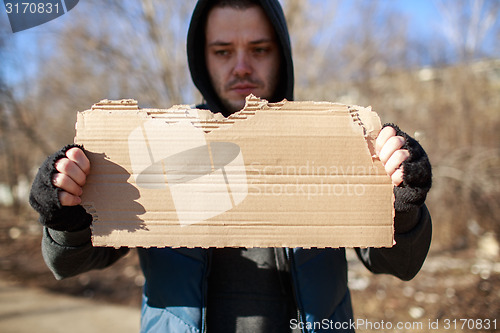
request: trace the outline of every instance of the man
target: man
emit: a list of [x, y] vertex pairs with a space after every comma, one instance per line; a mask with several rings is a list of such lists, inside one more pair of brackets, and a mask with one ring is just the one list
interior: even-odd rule
[[[318, 327], [321, 322], [338, 322], [342, 332], [352, 332], [352, 326], [347, 325], [353, 317], [347, 281], [347, 267], [344, 249], [199, 249], [150, 248], [137, 250], [145, 278], [141, 326], [142, 332], [283, 332], [289, 332], [297, 326], [309, 332], [336, 327]], [[289, 38], [283, 12], [277, 0], [200, 0], [193, 13], [187, 41], [188, 60], [193, 80], [206, 102], [202, 107], [229, 115], [241, 109], [249, 92], [272, 101], [293, 100], [293, 68]], [[71, 144], [48, 158], [39, 171], [32, 187], [30, 202], [40, 214], [40, 222], [45, 226], [42, 244], [43, 254], [48, 265], [59, 279], [110, 265], [126, 253], [129, 249], [93, 248], [90, 242], [90, 226], [92, 219], [79, 204], [83, 186], [91, 166], [82, 149]], [[395, 237], [397, 244], [389, 249], [357, 249], [358, 256], [370, 270], [376, 273], [389, 273], [406, 280], [411, 279], [420, 269], [429, 248], [431, 232], [430, 217], [424, 202], [431, 180], [430, 166], [426, 154], [417, 142], [392, 125], [384, 128], [377, 139], [377, 152], [395, 186]]]

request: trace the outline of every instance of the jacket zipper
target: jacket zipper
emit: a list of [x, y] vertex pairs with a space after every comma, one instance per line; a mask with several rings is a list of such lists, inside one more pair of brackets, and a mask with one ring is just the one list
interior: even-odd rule
[[[285, 254], [289, 262], [289, 267], [292, 280], [292, 289], [294, 302], [297, 310], [297, 319], [301, 322], [305, 324], [305, 316], [302, 315], [298, 300], [297, 294], [296, 291], [296, 278], [294, 270], [295, 264], [293, 254], [293, 249], [291, 248], [285, 248]], [[302, 333], [307, 333], [306, 330], [306, 325], [301, 325], [303, 326]]]
[[203, 298], [202, 319], [202, 333], [207, 333], [207, 313], [208, 291], [208, 276], [210, 268], [211, 262], [211, 253], [212, 253], [211, 249], [207, 249], [206, 254], [206, 262], [205, 275], [203, 278]]

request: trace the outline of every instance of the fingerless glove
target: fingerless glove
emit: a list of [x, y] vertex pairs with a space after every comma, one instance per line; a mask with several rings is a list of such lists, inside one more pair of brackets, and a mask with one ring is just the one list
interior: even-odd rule
[[388, 123], [382, 127], [390, 126], [396, 130], [396, 135], [405, 138], [405, 143], [401, 149], [407, 149], [410, 155], [408, 159], [403, 162], [403, 182], [398, 186], [394, 188], [395, 201], [394, 206], [396, 212], [408, 212], [415, 208], [417, 208], [424, 204], [427, 194], [431, 187], [432, 183], [432, 171], [430, 162], [426, 153], [420, 144], [406, 133], [400, 130], [398, 126]]
[[46, 159], [39, 169], [31, 188], [29, 199], [30, 204], [40, 215], [39, 221], [44, 226], [55, 230], [64, 231], [77, 231], [82, 230], [90, 226], [92, 221], [92, 216], [86, 212], [84, 208], [80, 205], [76, 206], [62, 206], [59, 201], [58, 194], [61, 189], [57, 188], [52, 182], [53, 175], [58, 172], [55, 167], [55, 163], [60, 159], [65, 157], [66, 152], [70, 149], [76, 147], [83, 149], [83, 147], [75, 144], [71, 144], [64, 147], [60, 150]]

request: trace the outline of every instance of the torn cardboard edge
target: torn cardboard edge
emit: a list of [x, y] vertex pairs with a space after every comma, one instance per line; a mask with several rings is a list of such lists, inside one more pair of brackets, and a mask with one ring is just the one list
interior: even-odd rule
[[389, 247], [393, 245], [393, 194], [391, 182], [379, 160], [375, 158], [374, 141], [381, 127], [379, 117], [370, 108], [325, 102], [289, 102], [270, 103], [250, 95], [244, 109], [226, 118], [218, 114], [181, 105], [166, 109], [140, 109], [136, 100], [103, 101], [78, 114], [75, 142], [84, 145], [92, 166], [82, 198], [83, 206], [93, 215], [92, 238], [94, 246], [163, 247]]

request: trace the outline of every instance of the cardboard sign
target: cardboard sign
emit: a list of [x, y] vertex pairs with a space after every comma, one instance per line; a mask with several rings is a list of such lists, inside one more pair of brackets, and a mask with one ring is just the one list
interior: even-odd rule
[[78, 113], [76, 143], [83, 145], [91, 162], [91, 172], [83, 189], [82, 204], [93, 216], [92, 237], [94, 246], [167, 247], [387, 247], [393, 246], [393, 190], [391, 181], [374, 152], [374, 141], [381, 127], [378, 115], [369, 108], [322, 102], [289, 102], [271, 103], [249, 95], [245, 108], [229, 117], [181, 105], [168, 109], [140, 109], [135, 100], [101, 101], [88, 110]]

